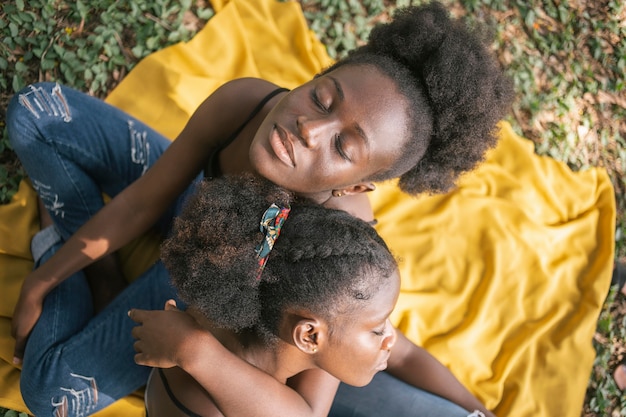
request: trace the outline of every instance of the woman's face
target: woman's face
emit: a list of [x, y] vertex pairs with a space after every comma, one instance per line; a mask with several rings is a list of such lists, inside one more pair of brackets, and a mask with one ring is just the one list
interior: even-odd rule
[[391, 79], [371, 65], [345, 65], [329, 73], [314, 79], [286, 94], [271, 111], [260, 126], [250, 149], [250, 160], [256, 171], [271, 181], [299, 194], [313, 196], [319, 193], [362, 183], [376, 173], [387, 169], [397, 161], [408, 138], [408, 103]]
[[354, 386], [363, 386], [368, 384], [376, 373], [386, 368], [391, 348], [396, 340], [395, 329], [391, 323], [389, 317], [397, 301], [400, 285], [399, 273], [396, 271], [375, 294], [371, 299], [362, 302], [363, 304], [349, 313], [341, 316], [333, 324], [333, 331], [328, 335], [328, 339], [325, 349], [319, 352], [317, 359], [318, 366], [345, 383]]

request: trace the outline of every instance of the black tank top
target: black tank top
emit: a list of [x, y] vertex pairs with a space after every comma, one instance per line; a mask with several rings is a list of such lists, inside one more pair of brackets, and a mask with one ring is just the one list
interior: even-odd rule
[[220, 177], [222, 174], [219, 164], [219, 155], [222, 150], [232, 143], [232, 142], [241, 132], [246, 126], [261, 110], [268, 101], [278, 94], [289, 90], [285, 88], [277, 88], [271, 92], [261, 100], [238, 129], [233, 132], [220, 146], [216, 148], [210, 156], [204, 170], [204, 174], [205, 178], [213, 178]]

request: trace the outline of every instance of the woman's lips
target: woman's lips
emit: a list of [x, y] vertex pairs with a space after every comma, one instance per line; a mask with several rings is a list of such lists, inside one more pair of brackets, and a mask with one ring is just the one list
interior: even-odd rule
[[270, 139], [270, 145], [272, 149], [276, 155], [282, 162], [291, 167], [295, 167], [295, 162], [293, 154], [293, 147], [291, 142], [289, 141], [287, 132], [281, 127], [275, 124], [271, 132]]

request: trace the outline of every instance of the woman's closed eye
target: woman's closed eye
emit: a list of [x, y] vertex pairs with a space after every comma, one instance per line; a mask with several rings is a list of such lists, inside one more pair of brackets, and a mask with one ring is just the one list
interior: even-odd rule
[[335, 141], [335, 147], [338, 153], [341, 157], [347, 161], [351, 162], [352, 160], [351, 159], [345, 151], [343, 142], [344, 138], [341, 134], [337, 134], [334, 139]]
[[[334, 138], [334, 145], [336, 150], [340, 157], [347, 161], [351, 162], [351, 159], [345, 150], [344, 143], [345, 138], [341, 134], [337, 134]], [[332, 110], [330, 109], [331, 105], [329, 103], [328, 105], [323, 103], [318, 94], [316, 88], [311, 91], [311, 98], [315, 105], [317, 107], [323, 112], [327, 114]]]
[[327, 105], [323, 103], [318, 94], [316, 89], [311, 90], [311, 98], [314, 103], [319, 109], [325, 113], [329, 113], [330, 111], [330, 105]]

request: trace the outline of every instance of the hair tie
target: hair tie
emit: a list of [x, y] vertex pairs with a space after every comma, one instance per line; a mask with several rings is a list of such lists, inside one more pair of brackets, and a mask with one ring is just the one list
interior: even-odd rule
[[256, 251], [258, 258], [258, 262], [259, 266], [257, 276], [257, 280], [259, 280], [267, 260], [268, 256], [274, 245], [276, 240], [280, 234], [281, 228], [290, 211], [290, 206], [280, 208], [275, 204], [273, 202], [263, 215], [260, 224], [260, 231], [265, 234], [263, 241], [256, 247]]

